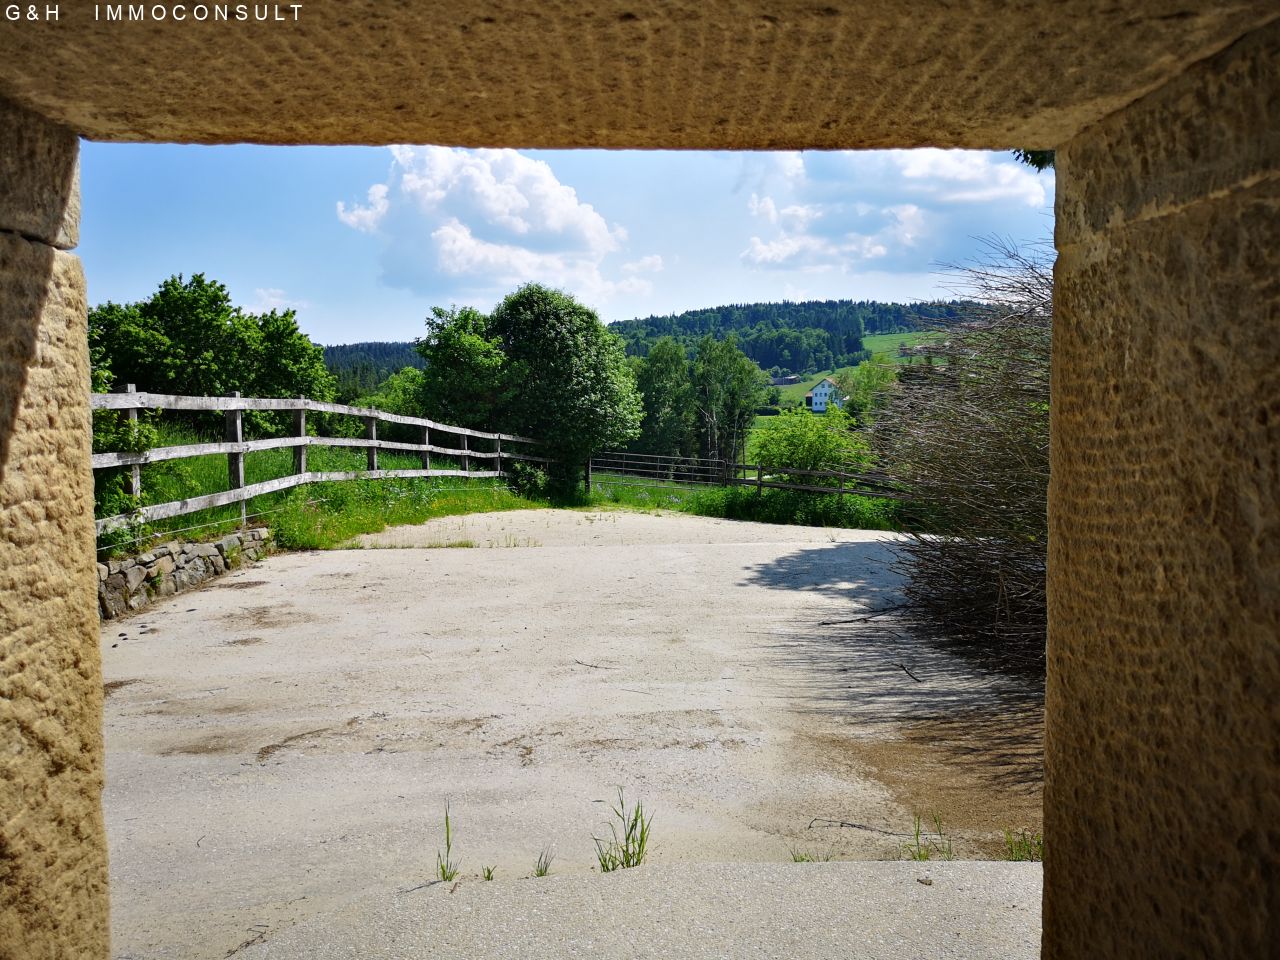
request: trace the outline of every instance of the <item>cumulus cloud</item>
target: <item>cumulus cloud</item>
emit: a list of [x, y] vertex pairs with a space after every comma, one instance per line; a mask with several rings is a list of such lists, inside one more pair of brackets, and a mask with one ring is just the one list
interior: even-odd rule
[[662, 256], [655, 254], [645, 256], [637, 260], [624, 263], [621, 269], [628, 273], [661, 272], [664, 268], [664, 262]]
[[871, 267], [882, 270], [920, 269], [921, 260], [952, 260], [960, 247], [1010, 217], [1017, 208], [1046, 208], [1053, 180], [1004, 155], [983, 152], [927, 149], [874, 152], [851, 151], [800, 155], [782, 165], [775, 160], [772, 177], [761, 174], [758, 182], [770, 184], [751, 193], [745, 207], [756, 223], [739, 258], [751, 268], [776, 270], [862, 272]]
[[989, 202], [999, 200], [1014, 200], [1033, 207], [1044, 206], [1047, 198], [1045, 178], [1026, 165], [1011, 159], [997, 160], [998, 155], [983, 152], [925, 148], [921, 149], [890, 151], [889, 156], [904, 178], [915, 182], [943, 202], [958, 203]]
[[495, 297], [522, 283], [536, 281], [564, 287], [589, 300], [604, 301], [619, 292], [645, 292], [651, 284], [634, 274], [661, 269], [661, 257], [642, 257], [617, 280], [606, 275], [606, 259], [623, 250], [628, 235], [622, 226], [610, 223], [593, 205], [582, 200], [572, 186], [561, 182], [548, 163], [509, 149], [472, 150], [430, 146], [391, 146], [392, 168], [388, 182], [370, 187], [367, 204], [338, 205], [338, 218], [361, 232], [378, 232], [384, 239], [383, 275], [386, 282], [430, 295], [466, 295], [483, 290]]
[[362, 232], [373, 232], [389, 210], [388, 185], [379, 183], [371, 186], [367, 194], [368, 201], [367, 205], [353, 204], [349, 209], [341, 200], [337, 204], [337, 215], [342, 222]]

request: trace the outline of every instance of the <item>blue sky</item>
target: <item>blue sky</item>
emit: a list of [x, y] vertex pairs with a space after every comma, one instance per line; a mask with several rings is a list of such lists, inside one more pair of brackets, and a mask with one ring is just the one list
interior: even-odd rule
[[1006, 154], [942, 150], [778, 153], [469, 150], [435, 147], [216, 147], [83, 143], [81, 246], [91, 303], [143, 299], [169, 274], [202, 272], [228, 285], [236, 302], [247, 308], [294, 307], [302, 329], [322, 344], [417, 337], [431, 305], [468, 304], [487, 309], [522, 282], [537, 280], [569, 290], [608, 321], [734, 302], [821, 298], [912, 300], [950, 295], [942, 264], [962, 261], [974, 253], [980, 236], [1040, 239], [1052, 232], [1053, 173], [1037, 173]]

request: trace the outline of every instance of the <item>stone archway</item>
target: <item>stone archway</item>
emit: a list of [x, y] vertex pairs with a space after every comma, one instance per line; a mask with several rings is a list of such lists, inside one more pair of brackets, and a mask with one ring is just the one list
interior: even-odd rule
[[850, 148], [887, 146], [1058, 147], [1058, 309], [1053, 420], [1044, 944], [1045, 956], [1261, 955], [1275, 935], [1280, 787], [1276, 693], [1280, 677], [1280, 341], [1276, 334], [1280, 238], [1280, 30], [1272, 3], [1240, 1], [1203, 10], [1152, 0], [1119, 6], [1076, 0], [1051, 5], [925, 2], [899, 7], [859, 2], [550, 2], [444, 0], [429, 6], [314, 0], [291, 22], [224, 22], [146, 5], [142, 21], [110, 20], [109, 5], [63, 5], [56, 18], [0, 22], [0, 569], [0, 883], [0, 941], [12, 957], [107, 956], [107, 887], [101, 820], [101, 687], [96, 645], [84, 281], [76, 257], [76, 137], [135, 141], [317, 143], [437, 142], [464, 145], [747, 148]]

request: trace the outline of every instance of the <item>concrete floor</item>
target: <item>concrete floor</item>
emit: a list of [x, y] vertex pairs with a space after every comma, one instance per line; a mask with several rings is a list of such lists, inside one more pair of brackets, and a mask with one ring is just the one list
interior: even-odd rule
[[[959, 857], [992, 856], [1004, 827], [1039, 829], [1039, 707], [1013, 686], [923, 644], [848, 626], [851, 614], [892, 604], [896, 585], [883, 535], [616, 512], [531, 511], [447, 519], [364, 539], [368, 549], [278, 556], [127, 620], [108, 623], [103, 630], [114, 940], [117, 958], [223, 958], [255, 941], [272, 956], [401, 956], [357, 949], [364, 927], [408, 922], [403, 935], [421, 946], [447, 925], [458, 955], [573, 956], [516, 936], [530, 893], [559, 922], [590, 936], [591, 902], [626, 883], [657, 912], [723, 939], [765, 933], [734, 916], [733, 898], [752, 889], [760, 907], [823, 899], [827, 882], [898, 898], [871, 865], [791, 865], [792, 854], [862, 860], [897, 859], [914, 814], [939, 815]], [[608, 806], [620, 785], [654, 813], [651, 865], [627, 879], [592, 876], [593, 836], [607, 830]], [[992, 901], [915, 883], [905, 886], [984, 943]], [[446, 900], [430, 881], [449, 802], [464, 885]], [[1002, 867], [1018, 886], [1017, 936], [1035, 941], [1038, 872]], [[849, 934], [897, 915], [838, 902], [822, 928]], [[523, 880], [544, 848], [555, 854], [552, 878]], [[284, 937], [289, 930], [334, 945], [327, 955]], [[501, 931], [513, 953], [493, 953], [485, 931]], [[496, 865], [499, 882], [480, 885], [480, 867]], [[448, 912], [468, 903], [478, 924]], [[705, 925], [722, 908], [733, 923]], [[857, 825], [811, 824], [815, 816]]]
[[927, 958], [1030, 960], [1040, 955], [1041, 875], [1040, 864], [987, 862], [911, 863], [842, 863], [804, 864], [714, 864], [643, 867], [601, 877], [581, 876], [437, 885], [409, 893], [388, 891], [250, 942], [235, 956], [250, 960], [408, 960], [431, 956], [462, 960], [591, 958], [597, 960], [756, 958], [764, 960], [921, 960]]

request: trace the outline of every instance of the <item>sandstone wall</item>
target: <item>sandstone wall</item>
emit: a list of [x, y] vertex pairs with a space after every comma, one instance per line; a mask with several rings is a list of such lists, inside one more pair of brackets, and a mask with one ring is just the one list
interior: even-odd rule
[[78, 214], [75, 177], [78, 142], [73, 134], [0, 101], [0, 532], [0, 817], [0, 958], [104, 958], [108, 951], [106, 850], [100, 802], [102, 784], [101, 681], [96, 611], [85, 286], [79, 259], [59, 249], [76, 241]]
[[1054, 355], [1045, 816], [1044, 957], [1258, 957], [1272, 954], [1280, 937], [1280, 388], [1280, 25], [1272, 24], [1078, 136], [1058, 153], [1057, 288]]

